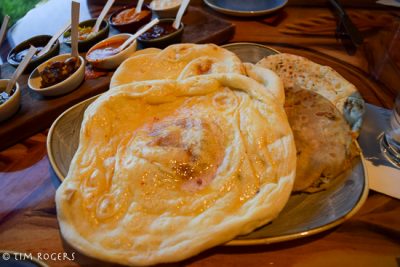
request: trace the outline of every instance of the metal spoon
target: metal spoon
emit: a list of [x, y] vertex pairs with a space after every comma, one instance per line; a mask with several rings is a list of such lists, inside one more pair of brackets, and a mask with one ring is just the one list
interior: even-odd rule
[[57, 40], [68, 28], [71, 24], [71, 22], [69, 22], [64, 26], [54, 35], [53, 36], [46, 45], [37, 55], [39, 57], [43, 55], [49, 51], [52, 46]]
[[31, 45], [28, 51], [28, 52], [21, 63], [19, 65], [15, 72], [13, 74], [11, 78], [8, 82], [5, 90], [3, 91], [9, 95], [11, 95], [11, 91], [13, 88], [16, 82], [19, 77], [23, 72], [37, 50], [37, 48]]
[[96, 22], [93, 28], [92, 27], [92, 32], [95, 33], [99, 31], [101, 23], [113, 4], [115, 0], [108, 0], [106, 4], [100, 14], [96, 21]]
[[78, 2], [72, 1], [71, 4], [71, 57], [75, 57], [77, 58], [79, 57], [78, 46], [78, 33], [79, 21], [80, 3]]
[[176, 29], [178, 29], [181, 23], [182, 18], [184, 13], [186, 9], [189, 4], [190, 0], [183, 0], [179, 9], [175, 20], [174, 21], [172, 26]]
[[151, 28], [159, 22], [158, 18], [154, 19], [139, 30], [133, 35], [126, 40], [122, 45], [115, 49], [119, 51], [118, 52], [123, 50], [131, 43], [142, 34]]
[[7, 29], [8, 24], [10, 17], [7, 15], [4, 16], [4, 17], [0, 31], [0, 47], [1, 47], [3, 40], [4, 40]]
[[141, 12], [142, 11], [142, 7], [144, 0], [139, 0], [135, 9], [135, 14], [137, 14]]

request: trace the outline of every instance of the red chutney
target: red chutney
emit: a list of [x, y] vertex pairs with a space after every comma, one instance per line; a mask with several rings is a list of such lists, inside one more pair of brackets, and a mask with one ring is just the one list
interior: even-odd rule
[[156, 25], [149, 30], [142, 34], [139, 38], [139, 39], [144, 40], [150, 40], [159, 38], [170, 34], [178, 30], [173, 27], [171, 22], [161, 22]]
[[113, 23], [117, 25], [120, 24], [125, 24], [134, 22], [139, 21], [150, 15], [151, 12], [148, 10], [143, 10], [139, 13], [135, 14], [135, 8], [131, 8], [122, 11], [115, 16], [112, 20]]
[[96, 46], [96, 48], [88, 53], [87, 58], [88, 60], [93, 61], [98, 61], [103, 59], [117, 54], [121, 52], [118, 48], [127, 40], [125, 39], [120, 38], [116, 39], [113, 39], [100, 45]]

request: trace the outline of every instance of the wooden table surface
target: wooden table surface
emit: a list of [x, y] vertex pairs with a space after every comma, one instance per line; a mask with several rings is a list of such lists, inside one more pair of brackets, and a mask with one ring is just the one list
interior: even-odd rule
[[[237, 30], [231, 42], [256, 42], [269, 45], [279, 50], [306, 56], [320, 63], [332, 66], [345, 77], [356, 85], [367, 102], [380, 106], [390, 108], [396, 95], [400, 90], [400, 42], [399, 9], [382, 7], [376, 8], [371, 3], [368, 8], [351, 6], [348, 10], [351, 17], [366, 39], [363, 46], [349, 54], [335, 37], [335, 20], [330, 10], [323, 6], [300, 6], [296, 0], [296, 5], [289, 5], [283, 10], [272, 16], [246, 19], [229, 17], [214, 12], [199, 1], [193, 3], [213, 14], [235, 23]], [[277, 244], [242, 247], [215, 247], [181, 263], [177, 266], [364, 266], [400, 266], [400, 201], [382, 194], [371, 191], [365, 204], [352, 218], [332, 230], [310, 237]], [[74, 261], [54, 259], [45, 261], [51, 266], [101, 266], [105, 265], [76, 252], [62, 240], [57, 222], [54, 195], [59, 182], [53, 173], [46, 154], [46, 131], [33, 136], [20, 143], [0, 152], [0, 250], [11, 250], [30, 253], [34, 256], [40, 253], [68, 253], [69, 258], [74, 257]], [[99, 5], [89, 6], [90, 13], [94, 16], [98, 13]]]

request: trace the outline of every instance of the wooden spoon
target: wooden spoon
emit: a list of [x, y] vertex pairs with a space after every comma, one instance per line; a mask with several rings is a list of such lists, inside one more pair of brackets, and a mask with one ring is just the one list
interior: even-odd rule
[[1, 46], [6, 34], [8, 24], [10, 17], [7, 15], [4, 16], [4, 17], [0, 31], [0, 48]]
[[96, 22], [92, 30], [93, 33], [97, 33], [99, 31], [101, 23], [113, 4], [115, 0], [108, 0], [106, 4], [100, 14], [96, 21]]
[[19, 77], [23, 72], [30, 61], [36, 52], [37, 50], [37, 48], [31, 45], [28, 51], [28, 52], [21, 63], [19, 65], [16, 70], [13, 74], [11, 78], [8, 82], [6, 88], [4, 92], [8, 94], [9, 95], [11, 95], [11, 91], [13, 88], [16, 82]]
[[122, 45], [115, 49], [119, 52], [123, 50], [131, 43], [136, 39], [142, 34], [151, 28], [159, 22], [158, 18], [154, 19], [144, 26], [133, 35], [126, 40]]
[[177, 13], [177, 15], [174, 21], [172, 26], [176, 29], [178, 29], [181, 23], [182, 18], [184, 13], [186, 9], [189, 4], [190, 0], [183, 0], [179, 9]]
[[135, 14], [137, 14], [141, 12], [142, 11], [142, 7], [144, 0], [139, 0], [135, 9]]
[[80, 3], [78, 2], [72, 1], [71, 4], [71, 57], [75, 57], [77, 58], [79, 57], [78, 46], [78, 38], [79, 32], [78, 34], [79, 21]]
[[70, 27], [71, 23], [72, 22], [69, 22], [64, 26], [54, 35], [53, 36], [46, 45], [37, 55], [39, 57], [43, 55], [49, 51], [52, 46], [63, 33]]

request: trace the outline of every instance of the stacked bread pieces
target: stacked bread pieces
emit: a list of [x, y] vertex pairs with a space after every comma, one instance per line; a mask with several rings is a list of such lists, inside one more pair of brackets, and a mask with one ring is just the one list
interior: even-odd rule
[[[255, 65], [242, 63], [236, 55], [218, 46], [208, 45], [181, 44], [171, 46], [161, 51], [156, 49], [143, 50], [121, 64], [111, 80], [110, 89], [90, 105], [85, 113], [81, 129], [79, 147], [72, 161], [67, 177], [56, 192], [57, 212], [62, 234], [71, 245], [83, 253], [102, 260], [128, 265], [149, 265], [183, 260], [211, 247], [224, 243], [239, 235], [248, 233], [274, 219], [284, 207], [295, 185], [296, 159], [295, 140], [284, 107], [285, 101], [284, 84], [279, 76], [272, 70]], [[341, 116], [335, 113], [340, 121]]]

